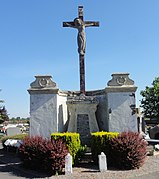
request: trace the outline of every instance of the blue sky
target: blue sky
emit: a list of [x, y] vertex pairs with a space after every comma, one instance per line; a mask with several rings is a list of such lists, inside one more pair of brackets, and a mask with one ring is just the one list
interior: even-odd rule
[[76, 29], [62, 27], [62, 21], [72, 21], [78, 14], [78, 5], [84, 5], [84, 14], [85, 20], [89, 20], [100, 21], [100, 27], [90, 27], [86, 29], [87, 36], [86, 61], [86, 90], [98, 89], [102, 89], [106, 87], [108, 82], [111, 78], [111, 74], [115, 72], [126, 72], [130, 73], [130, 78], [134, 80], [135, 84], [138, 88], [136, 95], [137, 105], [139, 105], [141, 100], [140, 91], [145, 89], [145, 86], [150, 86], [155, 77], [159, 77], [159, 0], [101, 0], [97, 1], [83, 0], [0, 0], [0, 89], [3, 89], [0, 93], [0, 99], [5, 100], [5, 105], [8, 111], [10, 117], [29, 117], [29, 95], [27, 90], [35, 79], [34, 75], [43, 75], [47, 74], [52, 75], [53, 79], [61, 90], [79, 90], [79, 64], [76, 41], [77, 33]]

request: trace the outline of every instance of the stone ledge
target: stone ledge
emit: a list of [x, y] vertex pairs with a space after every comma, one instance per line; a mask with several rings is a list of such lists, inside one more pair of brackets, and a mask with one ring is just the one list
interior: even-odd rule
[[85, 96], [84, 94], [80, 94], [82, 95], [76, 96], [71, 98], [70, 96], [68, 99], [67, 104], [90, 104], [95, 103], [93, 104], [98, 104], [99, 102], [95, 97], [91, 96]]
[[105, 92], [107, 93], [112, 92], [135, 92], [137, 89], [137, 87], [133, 85], [125, 85], [121, 86], [109, 86], [105, 88]]
[[33, 88], [26, 90], [30, 93], [28, 94], [58, 94], [59, 89], [58, 88], [54, 88], [52, 89], [50, 88], [46, 89], [48, 88], [42, 89], [31, 89]]

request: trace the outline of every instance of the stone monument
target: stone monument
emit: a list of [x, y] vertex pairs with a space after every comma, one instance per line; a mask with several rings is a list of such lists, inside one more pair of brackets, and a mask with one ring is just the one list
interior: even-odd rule
[[86, 39], [85, 28], [91, 26], [99, 26], [99, 22], [89, 21], [84, 21], [83, 12], [83, 6], [79, 6], [78, 9], [78, 17], [73, 20], [75, 21], [71, 22], [63, 22], [63, 27], [70, 27], [78, 29], [78, 34], [77, 38], [78, 46], [79, 59], [80, 63], [80, 96], [77, 96], [72, 99], [72, 98], [67, 101], [68, 108], [70, 119], [68, 126], [68, 131], [71, 132], [78, 132], [80, 135], [81, 140], [82, 144], [86, 144], [89, 145], [90, 139], [90, 133], [93, 132], [99, 131], [98, 125], [96, 119], [95, 113], [97, 108], [98, 102], [94, 97], [90, 97], [86, 96], [85, 85], [85, 67], [84, 63], [86, 47]]
[[85, 27], [92, 26], [99, 26], [99, 22], [89, 21], [83, 21], [83, 7], [79, 5], [78, 10], [78, 17], [72, 22], [64, 22], [63, 25], [65, 27], [72, 27], [78, 29], [78, 34], [77, 38], [78, 42], [78, 49], [80, 65], [80, 91], [63, 91], [58, 88], [56, 84], [52, 79], [51, 75], [43, 75], [35, 76], [35, 82], [31, 83], [30, 88], [28, 91], [30, 95], [30, 136], [34, 136], [39, 135], [45, 138], [50, 138], [51, 132], [76, 132], [80, 133], [81, 139], [83, 144], [89, 145], [90, 139], [90, 133], [100, 131], [120, 132], [127, 131], [138, 131], [137, 124], [136, 108], [136, 104], [135, 93], [137, 88], [134, 84], [134, 81], [129, 78], [129, 73], [113, 73], [112, 78], [107, 84], [105, 88], [92, 91], [85, 91], [85, 71], [84, 67], [85, 47]]

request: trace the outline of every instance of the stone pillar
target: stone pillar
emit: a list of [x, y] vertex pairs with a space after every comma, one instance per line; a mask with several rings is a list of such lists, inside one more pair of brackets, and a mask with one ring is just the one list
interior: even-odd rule
[[30, 136], [37, 136], [35, 135], [41, 136], [45, 138], [50, 138], [51, 133], [53, 132], [57, 132], [58, 130], [58, 116], [57, 97], [59, 89], [57, 88], [56, 83], [52, 81], [51, 76], [35, 76], [36, 80], [30, 85], [31, 87], [28, 91], [30, 95]]
[[107, 161], [106, 156], [102, 151], [100, 155], [98, 155], [99, 163], [99, 171], [102, 172], [106, 171], [107, 169]]
[[98, 125], [96, 119], [95, 113], [97, 108], [98, 102], [94, 97], [89, 97], [82, 94], [83, 95], [77, 96], [73, 99], [67, 101], [68, 109], [69, 113], [69, 117], [68, 132], [76, 132], [80, 134], [80, 136], [82, 144], [90, 145], [89, 144], [91, 135], [90, 137], [90, 133], [92, 132], [96, 132], [99, 131]]
[[69, 152], [65, 157], [65, 175], [68, 175], [72, 173], [72, 157]]
[[105, 88], [107, 96], [109, 117], [108, 118], [108, 125], [109, 131], [115, 132], [132, 131], [136, 132], [138, 131], [137, 124], [136, 106], [135, 93], [137, 88], [134, 84], [134, 81], [129, 78], [129, 73], [114, 73], [116, 74], [112, 74], [112, 78], [113, 79], [108, 82], [108, 86]]

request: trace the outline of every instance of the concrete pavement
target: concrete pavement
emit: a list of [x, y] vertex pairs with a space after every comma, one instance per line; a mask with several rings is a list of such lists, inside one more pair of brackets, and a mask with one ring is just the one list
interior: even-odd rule
[[0, 179], [22, 179], [31, 178], [29, 179], [36, 178], [49, 178], [49, 176], [47, 174], [41, 173], [27, 169], [23, 168], [22, 164], [19, 158], [16, 153], [8, 152], [3, 150], [1, 144], [0, 146]]

